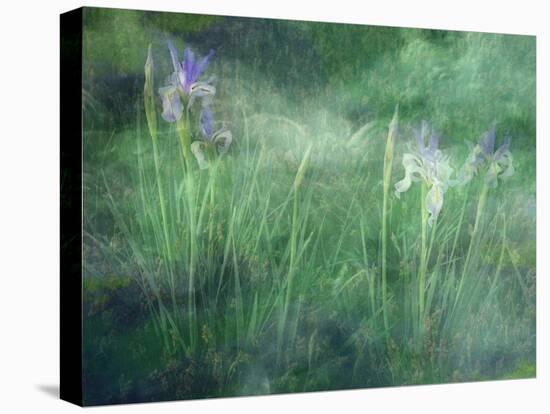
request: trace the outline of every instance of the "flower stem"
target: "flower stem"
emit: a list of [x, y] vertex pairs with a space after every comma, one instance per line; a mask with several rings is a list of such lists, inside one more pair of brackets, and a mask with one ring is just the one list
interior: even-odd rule
[[216, 182], [218, 165], [215, 161], [215, 154], [212, 154], [209, 161], [210, 168], [208, 169], [210, 177], [209, 194], [209, 210], [208, 233], [208, 243], [207, 256], [208, 262], [209, 264], [213, 254], [214, 223], [215, 207], [215, 202]]
[[468, 195], [467, 191], [464, 190], [460, 193], [463, 195], [463, 199], [460, 216], [459, 215], [459, 220], [456, 228], [455, 235], [452, 247], [450, 257], [452, 263], [454, 261], [454, 257], [460, 234], [460, 230], [461, 230], [465, 212]]
[[188, 126], [188, 113], [186, 112], [185, 121], [183, 117], [176, 121], [176, 126], [183, 158], [183, 169], [185, 174], [186, 194], [186, 200], [188, 204], [189, 226], [189, 252], [188, 275], [188, 300], [187, 307], [189, 330], [189, 343], [190, 351], [193, 352], [196, 345], [197, 331], [196, 302], [195, 304], [195, 275], [198, 252], [197, 243], [195, 208], [195, 188], [194, 177], [192, 173], [191, 135]]
[[189, 250], [190, 254], [189, 258], [188, 279], [188, 310], [190, 345], [191, 351], [194, 351], [197, 335], [195, 295], [195, 273], [198, 253], [197, 242], [195, 208], [195, 194], [194, 183], [192, 174], [188, 174], [187, 179], [187, 198], [189, 213], [189, 227], [190, 243]]
[[424, 306], [425, 282], [427, 267], [427, 238], [428, 216], [426, 205], [427, 187], [425, 183], [422, 183], [421, 188], [421, 198], [420, 202], [421, 208], [421, 238], [420, 261], [418, 281], [418, 330], [417, 345], [420, 345], [423, 334], [424, 322]]
[[191, 136], [188, 130], [187, 125], [182, 116], [176, 123], [176, 127], [178, 134], [180, 144], [183, 158], [184, 162], [184, 171], [186, 172], [190, 170], [191, 162]]

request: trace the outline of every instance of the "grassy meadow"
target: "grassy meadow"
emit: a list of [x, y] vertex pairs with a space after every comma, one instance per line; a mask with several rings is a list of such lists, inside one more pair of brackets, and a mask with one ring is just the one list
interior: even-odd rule
[[[84, 400], [88, 404], [122, 403], [535, 377], [535, 38], [507, 35], [98, 9], [85, 9], [83, 95], [84, 159]], [[174, 82], [169, 39], [181, 58], [187, 46], [199, 57], [215, 52], [195, 89], [186, 95], [183, 88], [164, 96], [158, 89]], [[212, 110], [214, 133], [205, 132], [203, 113]], [[176, 121], [165, 120], [180, 101], [184, 110]]]

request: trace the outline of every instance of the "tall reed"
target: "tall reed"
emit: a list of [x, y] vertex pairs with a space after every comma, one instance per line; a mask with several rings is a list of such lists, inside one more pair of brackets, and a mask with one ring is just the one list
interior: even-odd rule
[[389, 204], [389, 194], [391, 185], [394, 148], [398, 130], [398, 125], [399, 107], [396, 105], [393, 117], [389, 125], [384, 158], [383, 175], [383, 194], [382, 217], [381, 244], [381, 257], [382, 263], [381, 268], [382, 310], [383, 314], [384, 332], [386, 340], [389, 343], [390, 333], [388, 304], [387, 281], [387, 259]]
[[465, 281], [469, 276], [471, 269], [472, 254], [479, 245], [479, 233], [485, 208], [489, 187], [484, 180], [479, 193], [474, 224], [465, 260], [464, 261], [455, 299], [451, 312], [453, 315], [459, 302], [461, 296]]
[[286, 279], [286, 289], [282, 306], [282, 314], [278, 322], [278, 353], [277, 358], [279, 362], [283, 346], [283, 340], [287, 326], [287, 321], [289, 308], [292, 298], [293, 288], [296, 271], [296, 261], [298, 252], [297, 245], [297, 240], [300, 229], [299, 204], [300, 192], [303, 182], [310, 160], [312, 146], [309, 146], [306, 151], [298, 168], [292, 188], [292, 213], [290, 235], [290, 254], [287, 274]]

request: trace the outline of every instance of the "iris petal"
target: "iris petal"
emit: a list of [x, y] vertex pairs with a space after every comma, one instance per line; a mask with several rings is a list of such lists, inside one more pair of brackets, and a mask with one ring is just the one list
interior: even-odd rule
[[212, 141], [213, 131], [213, 114], [211, 108], [208, 106], [206, 106], [202, 109], [200, 117], [201, 131], [203, 135], [208, 141]]
[[214, 55], [214, 50], [210, 50], [208, 54], [197, 62], [196, 63], [193, 70], [193, 76], [194, 74], [193, 82], [195, 82], [204, 72], [207, 68], [210, 62]]
[[507, 178], [513, 175], [515, 171], [513, 164], [513, 159], [512, 155], [509, 151], [504, 152], [501, 157], [500, 156], [498, 160], [495, 161], [499, 163], [500, 169], [504, 171], [500, 174], [500, 178]]
[[182, 70], [178, 60], [178, 56], [177, 51], [172, 41], [168, 39], [168, 45], [174, 69], [174, 72], [177, 73]]
[[396, 183], [394, 187], [396, 192], [396, 195], [399, 199], [400, 193], [405, 192], [409, 189], [413, 181], [419, 181], [427, 178], [425, 169], [423, 167], [421, 160], [416, 156], [409, 153], [404, 154], [402, 163], [405, 170], [405, 177], [400, 181]]
[[441, 210], [443, 205], [444, 191], [442, 187], [438, 185], [433, 185], [429, 191], [426, 197], [426, 207], [429, 214], [428, 223], [431, 227], [437, 218]]
[[194, 76], [194, 68], [195, 64], [193, 51], [189, 48], [185, 48], [184, 53], [183, 70], [185, 74], [185, 82], [184, 86], [185, 92], [189, 92], [189, 88], [194, 81], [195, 81]]
[[400, 193], [408, 191], [412, 183], [411, 178], [409, 174], [406, 174], [404, 178], [395, 184], [395, 194], [399, 199], [400, 197]]
[[422, 129], [414, 128], [413, 126], [412, 131], [414, 136], [417, 144], [417, 151], [421, 154], [423, 153], [424, 149], [424, 144], [422, 132]]
[[510, 137], [505, 137], [503, 144], [496, 150], [494, 155], [494, 159], [498, 161], [504, 154], [509, 153], [510, 139]]
[[191, 145], [191, 150], [197, 160], [200, 169], [207, 169], [208, 167], [208, 163], [205, 152], [204, 150], [206, 145], [204, 142], [198, 141], [194, 141]]
[[195, 82], [190, 86], [189, 91], [190, 98], [189, 99], [189, 107], [191, 107], [194, 102], [197, 98], [202, 98], [215, 95], [216, 91], [215, 87], [206, 82]]
[[183, 106], [177, 91], [175, 87], [171, 86], [159, 88], [159, 93], [161, 97], [163, 107], [162, 118], [168, 122], [174, 122], [180, 119], [182, 115], [183, 111]]
[[491, 162], [491, 163], [485, 176], [485, 181], [488, 186], [494, 189], [497, 185], [497, 179], [501, 171], [501, 169], [497, 162]]
[[438, 147], [439, 139], [438, 133], [432, 132], [429, 143], [429, 152], [432, 157], [435, 157]]
[[480, 141], [480, 146], [486, 156], [488, 156], [492, 155], [494, 151], [495, 139], [495, 127], [493, 126], [483, 135]]
[[221, 154], [227, 153], [232, 142], [232, 135], [231, 131], [225, 129], [221, 129], [215, 133], [213, 139], [214, 143], [217, 147], [218, 152]]

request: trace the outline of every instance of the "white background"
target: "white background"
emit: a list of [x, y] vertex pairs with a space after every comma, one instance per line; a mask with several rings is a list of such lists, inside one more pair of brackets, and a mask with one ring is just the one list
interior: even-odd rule
[[[74, 412], [80, 409], [57, 399], [59, 367], [58, 342], [59, 284], [59, 179], [59, 92], [59, 14], [82, 5], [80, 1], [42, 1], [6, 0], [2, 5], [0, 20], [0, 401], [0, 411], [4, 413], [57, 413]], [[549, 175], [549, 145], [544, 138], [549, 129], [548, 78], [542, 74], [550, 74], [548, 14], [544, 9], [545, 1], [443, 1], [339, 0], [325, 3], [287, 0], [273, 2], [226, 0], [112, 1], [88, 1], [85, 5], [266, 17], [465, 30], [489, 31], [537, 35], [537, 131], [537, 171], [538, 319], [537, 380], [526, 380], [352, 391], [137, 405], [87, 409], [88, 412], [136, 412], [265, 413], [285, 411], [292, 412], [364, 412], [481, 413], [550, 412], [550, 392], [548, 347], [549, 291], [546, 279], [549, 273], [548, 239], [549, 229], [549, 193], [545, 180]]]

